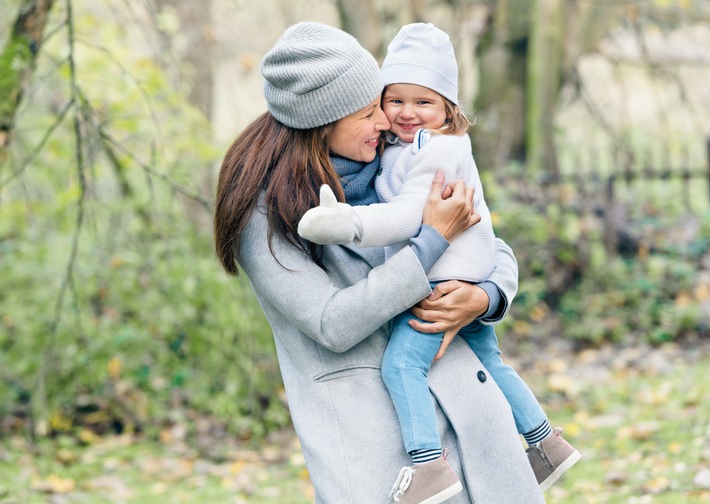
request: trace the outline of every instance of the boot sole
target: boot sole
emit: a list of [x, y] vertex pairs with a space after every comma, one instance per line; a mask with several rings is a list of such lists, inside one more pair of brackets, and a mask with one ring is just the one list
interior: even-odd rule
[[437, 504], [441, 503], [459, 493], [463, 490], [461, 482], [457, 481], [454, 485], [423, 501], [419, 504]]
[[563, 462], [539, 485], [541, 492], [545, 492], [568, 470], [581, 459], [581, 455], [579, 451], [576, 450]]

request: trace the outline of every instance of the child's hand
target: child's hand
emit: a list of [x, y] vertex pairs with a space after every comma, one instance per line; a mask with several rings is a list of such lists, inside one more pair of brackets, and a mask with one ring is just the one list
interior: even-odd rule
[[444, 173], [438, 170], [432, 182], [431, 188], [422, 216], [422, 222], [432, 227], [450, 242], [463, 231], [480, 222], [481, 218], [473, 204], [474, 191], [472, 187], [467, 187], [462, 180], [458, 180], [442, 189], [444, 178]]
[[307, 211], [298, 223], [298, 234], [303, 238], [316, 244], [342, 244], [351, 242], [357, 234], [356, 218], [351, 206], [345, 203], [339, 203], [330, 187], [326, 184], [320, 187], [320, 205]]

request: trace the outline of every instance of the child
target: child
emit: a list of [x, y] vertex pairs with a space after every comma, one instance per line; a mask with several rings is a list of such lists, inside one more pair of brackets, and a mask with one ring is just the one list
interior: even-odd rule
[[[336, 203], [327, 186], [322, 187], [322, 205], [307, 212], [299, 224], [299, 235], [315, 243], [344, 243], [353, 239], [361, 246], [386, 246], [387, 257], [402, 248], [407, 239], [417, 234], [433, 174], [439, 169], [445, 172], [447, 181], [462, 180], [474, 188], [474, 206], [482, 220], [453, 240], [446, 252], [427, 274], [432, 286], [441, 281], [455, 279], [478, 283], [486, 280], [494, 266], [495, 236], [467, 133], [470, 123], [458, 105], [457, 87], [458, 71], [453, 48], [446, 34], [431, 24], [415, 23], [403, 27], [391, 42], [381, 70], [385, 86], [382, 107], [391, 125], [381, 162], [381, 172], [374, 183], [382, 204], [351, 207], [343, 203]], [[382, 374], [399, 418], [406, 449], [412, 458], [413, 466], [402, 468], [391, 494], [397, 503], [439, 503], [461, 491], [461, 483], [447, 464], [439, 436], [432, 399], [427, 386], [427, 374], [442, 341], [442, 334], [418, 333], [407, 324], [414, 316], [408, 311], [398, 316], [382, 362]], [[475, 321], [459, 331], [495, 380], [510, 403], [518, 430], [528, 443], [527, 455], [543, 492], [580, 459], [580, 454], [560, 436], [560, 429], [553, 430], [534, 395], [513, 369], [502, 361], [496, 335], [491, 326]]]

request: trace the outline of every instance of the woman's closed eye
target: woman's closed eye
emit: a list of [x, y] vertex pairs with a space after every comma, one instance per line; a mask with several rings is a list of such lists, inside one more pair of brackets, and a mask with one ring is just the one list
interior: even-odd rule
[[367, 114], [362, 117], [365, 119], [369, 119], [373, 117], [376, 111], [379, 107], [379, 104], [375, 105], [377, 106], [372, 106]]

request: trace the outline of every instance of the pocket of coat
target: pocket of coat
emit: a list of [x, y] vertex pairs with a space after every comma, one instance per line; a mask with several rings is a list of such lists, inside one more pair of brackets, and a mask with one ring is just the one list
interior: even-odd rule
[[354, 365], [346, 367], [330, 370], [317, 374], [313, 378], [314, 382], [323, 382], [367, 374], [379, 374], [381, 370], [380, 366], [371, 365]]

